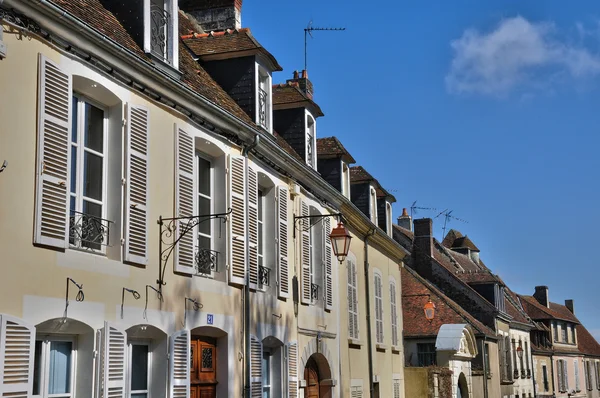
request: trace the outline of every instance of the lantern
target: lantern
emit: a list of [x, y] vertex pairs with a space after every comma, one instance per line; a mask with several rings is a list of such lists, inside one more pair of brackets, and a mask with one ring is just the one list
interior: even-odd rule
[[347, 229], [345, 227], [342, 221], [339, 221], [337, 227], [333, 229], [330, 235], [330, 239], [332, 244], [332, 249], [339, 262], [343, 262], [347, 256], [349, 251], [351, 236]]
[[522, 360], [523, 354], [523, 349], [520, 344], [516, 349], [517, 354], [520, 360], [521, 358]]
[[433, 319], [435, 315], [435, 304], [430, 300], [425, 304], [424, 309], [424, 311], [426, 319], [430, 321], [433, 320]]

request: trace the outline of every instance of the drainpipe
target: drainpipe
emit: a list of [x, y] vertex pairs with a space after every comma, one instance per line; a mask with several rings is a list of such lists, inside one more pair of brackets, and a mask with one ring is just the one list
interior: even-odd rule
[[374, 395], [373, 368], [373, 355], [371, 321], [370, 292], [369, 264], [368, 259], [368, 244], [369, 238], [375, 234], [376, 230], [374, 228], [365, 235], [364, 246], [364, 263], [365, 285], [366, 304], [367, 334], [368, 363], [370, 397], [372, 398]]
[[[244, 310], [243, 314], [244, 324], [244, 389], [243, 397], [247, 398], [251, 398], [250, 384], [251, 386], [251, 368], [250, 370], [251, 363], [250, 358], [251, 354], [250, 349], [250, 301], [249, 278], [250, 261], [249, 246], [249, 236], [246, 232], [246, 272], [244, 289]], [[255, 135], [253, 142], [248, 145], [244, 145], [242, 151], [242, 155], [244, 158], [246, 178], [245, 179], [245, 196], [244, 200], [245, 206], [245, 219], [246, 225], [248, 225], [248, 179], [247, 177], [249, 168], [248, 155], [249, 152], [258, 145], [260, 139], [259, 135]]]

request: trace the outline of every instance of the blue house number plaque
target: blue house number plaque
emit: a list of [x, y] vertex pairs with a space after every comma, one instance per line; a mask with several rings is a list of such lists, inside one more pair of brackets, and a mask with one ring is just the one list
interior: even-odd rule
[[207, 323], [208, 325], [212, 325], [213, 323], [213, 314], [207, 314]]

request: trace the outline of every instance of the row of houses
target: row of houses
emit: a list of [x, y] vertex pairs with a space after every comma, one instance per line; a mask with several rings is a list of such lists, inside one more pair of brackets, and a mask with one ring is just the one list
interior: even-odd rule
[[[533, 295], [523, 295], [514, 293], [498, 275], [493, 274], [480, 257], [480, 251], [472, 239], [456, 230], [450, 230], [441, 243], [433, 237], [431, 219], [412, 220], [405, 210], [394, 227], [394, 238], [412, 254], [405, 261], [406, 266], [402, 270], [402, 285], [403, 297], [414, 297], [422, 300], [404, 299], [402, 303], [404, 330], [406, 396], [431, 396], [432, 390], [437, 396], [522, 398], [531, 397], [600, 397], [600, 346], [576, 316], [573, 300], [565, 300], [564, 305], [550, 301], [548, 286], [536, 286]], [[429, 323], [420, 322], [423, 297], [428, 297], [436, 306], [436, 317]], [[452, 385], [452, 395], [444, 394], [444, 384]], [[420, 392], [425, 385], [430, 391]]]
[[[317, 121], [324, 114], [313, 98], [313, 87], [305, 71], [287, 74], [291, 78], [279, 84], [273, 74], [283, 68], [241, 22], [242, 0], [0, 0], [0, 157], [6, 162], [0, 173], [0, 252], [2, 257], [0, 291], [0, 394], [4, 397], [283, 397], [404, 397], [404, 356], [402, 340], [402, 264], [409, 252], [393, 239], [392, 204], [395, 200], [333, 137], [317, 139]], [[348, 250], [332, 247], [334, 230], [352, 238]]]

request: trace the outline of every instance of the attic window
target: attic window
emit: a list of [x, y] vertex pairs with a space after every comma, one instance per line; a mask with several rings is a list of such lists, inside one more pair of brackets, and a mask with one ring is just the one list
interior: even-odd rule
[[372, 186], [370, 189], [370, 218], [373, 223], [377, 225], [378, 225], [377, 203], [377, 201], [376, 191]]
[[316, 166], [316, 152], [315, 154], [316, 146], [315, 121], [313, 117], [307, 112], [306, 117], [306, 163], [315, 170]]
[[350, 199], [350, 175], [349, 168], [346, 162], [342, 161], [341, 164], [342, 170], [341, 177], [342, 194], [349, 199]]
[[393, 232], [392, 231], [392, 207], [390, 203], [386, 201], [386, 233], [390, 236], [392, 236]]
[[177, 36], [178, 26], [177, 2], [174, 0], [144, 0], [144, 43], [145, 51], [153, 56], [152, 57], [177, 68], [178, 64]]
[[270, 132], [272, 123], [271, 118], [272, 111], [271, 98], [271, 77], [267, 71], [257, 63], [258, 76], [257, 93], [257, 117], [256, 123], [261, 127]]

